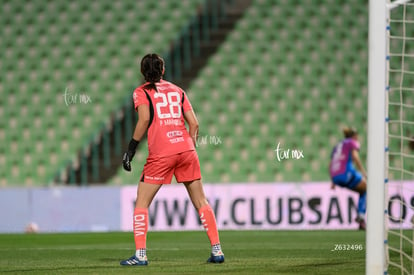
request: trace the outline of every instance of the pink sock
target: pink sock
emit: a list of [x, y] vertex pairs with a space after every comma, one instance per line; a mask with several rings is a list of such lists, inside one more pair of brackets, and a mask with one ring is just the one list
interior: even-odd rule
[[148, 209], [146, 208], [135, 208], [134, 210], [133, 223], [134, 241], [135, 239], [136, 250], [146, 248], [146, 240], [148, 228]]
[[210, 205], [207, 204], [199, 209], [199, 215], [204, 228], [205, 228], [208, 237], [212, 246], [220, 243], [219, 238], [215, 216], [213, 211]]

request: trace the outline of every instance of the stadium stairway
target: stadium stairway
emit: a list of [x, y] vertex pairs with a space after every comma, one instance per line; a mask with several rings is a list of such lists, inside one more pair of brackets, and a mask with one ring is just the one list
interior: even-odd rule
[[57, 173], [72, 162], [80, 164], [79, 155], [89, 154], [98, 155], [87, 144], [100, 141], [99, 132], [104, 127], [112, 127], [112, 115], [117, 118], [119, 109], [124, 104], [124, 100], [134, 86], [141, 82], [137, 65], [138, 59], [148, 52], [164, 53], [182, 30], [208, 0], [147, 0], [137, 1], [133, 0], [115, 1], [110, 0], [90, 1], [75, 0], [71, 1], [14, 1], [4, 0], [0, 10], [1, 32], [0, 47], [0, 66], [4, 72], [0, 76], [0, 114], [2, 118], [0, 124], [0, 186], [37, 186], [52, 185]]
[[[251, 4], [251, 0], [229, 0], [227, 1], [207, 1], [204, 10], [200, 10], [195, 18], [182, 32], [171, 46], [168, 52], [163, 54], [166, 64], [166, 72], [165, 79], [174, 82], [185, 90], [190, 86], [192, 80], [196, 78], [199, 72], [207, 63], [209, 59], [216, 51], [233, 29], [237, 21], [242, 17], [244, 12]], [[56, 176], [54, 181], [58, 183], [75, 184], [81, 185], [86, 184], [98, 184], [106, 182], [114, 177], [119, 172], [123, 150], [126, 148], [136, 124], [136, 114], [130, 97], [127, 97], [123, 108], [113, 115], [111, 122], [104, 126], [98, 136], [86, 145], [82, 153], [78, 155], [78, 160], [70, 163], [61, 171]], [[218, 2], [221, 9], [213, 9]]]
[[[188, 94], [194, 106], [199, 107], [200, 134], [221, 137], [222, 146], [208, 145], [197, 149], [203, 171], [203, 181], [209, 183], [238, 182], [281, 182], [326, 181], [330, 178], [327, 169], [331, 147], [342, 138], [340, 126], [349, 124], [359, 129], [361, 136], [361, 159], [365, 160], [366, 144], [366, 103], [367, 87], [366, 82], [367, 60], [367, 5], [356, 0], [348, 1], [326, 1], [254, 0], [236, 27], [189, 88]], [[299, 150], [303, 152], [303, 158], [279, 160], [276, 150], [279, 143], [284, 152]]]
[[[208, 38], [201, 40], [199, 47], [199, 53], [191, 52], [191, 66], [185, 68], [180, 78], [170, 79], [184, 90], [187, 89], [192, 81], [196, 78], [199, 72], [207, 63], [210, 58], [224, 41], [229, 33], [233, 30], [236, 23], [242, 16], [244, 12], [249, 6], [252, 0], [232, 0], [226, 8], [225, 13], [217, 23], [211, 22], [210, 23], [208, 34]], [[182, 56], [184, 56], [187, 49], [184, 44], [185, 42], [181, 37], [177, 46], [180, 50]], [[203, 28], [201, 21], [204, 19], [199, 18], [198, 26], [200, 30]], [[192, 42], [195, 38], [194, 32], [191, 32], [189, 37]], [[176, 62], [173, 55], [171, 62]], [[183, 59], [180, 61], [186, 63]], [[174, 67], [172, 73], [174, 76]]]

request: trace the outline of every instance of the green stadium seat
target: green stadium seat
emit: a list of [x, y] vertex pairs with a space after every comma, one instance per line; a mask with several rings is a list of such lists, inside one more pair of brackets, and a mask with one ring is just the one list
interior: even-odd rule
[[[367, 5], [354, 0], [346, 2], [306, 1], [301, 6], [286, 0], [275, 6], [273, 1], [253, 1], [235, 28], [191, 85], [187, 91], [201, 123], [200, 134], [221, 136], [223, 144], [198, 147], [204, 182], [275, 181], [314, 181], [327, 180], [326, 169], [331, 148], [341, 137], [340, 126], [352, 124], [365, 136], [367, 69]], [[8, 172], [0, 174], [0, 184], [46, 184], [99, 129], [117, 107], [113, 104], [131, 96], [131, 88], [139, 83], [136, 57], [148, 51], [165, 52], [166, 46], [174, 39], [195, 13], [201, 1], [114, 1], [84, 2], [76, 0], [71, 2], [30, 3], [31, 9], [19, 2], [9, 2], [10, 12], [0, 11], [0, 17], [3, 23], [0, 58], [5, 72], [0, 78], [0, 114], [6, 118], [0, 121], [0, 141], [7, 140], [0, 149], [0, 164], [7, 153]], [[274, 152], [277, 142], [302, 148], [306, 157], [302, 160], [276, 162]], [[72, 87], [74, 93], [86, 92], [92, 99], [94, 104], [66, 106], [63, 98], [65, 87]], [[22, 152], [29, 163], [42, 163], [41, 168], [29, 169], [23, 173], [12, 156], [17, 152]], [[110, 182], [114, 184], [136, 184], [136, 178], [120, 170]], [[145, 160], [145, 147], [136, 153]], [[26, 139], [34, 140], [31, 147], [25, 147]], [[361, 158], [365, 159], [366, 151], [361, 150]], [[136, 24], [135, 18], [140, 18], [141, 24]]]
[[[355, 1], [348, 3], [318, 5], [317, 1], [305, 6], [298, 6], [286, 0], [284, 5], [272, 5], [270, 1], [261, 1], [260, 4], [253, 2], [232, 33], [189, 89], [190, 96], [194, 95], [193, 105], [203, 104], [201, 116], [203, 120], [215, 125], [220, 133], [224, 133], [231, 141], [227, 148], [229, 159], [214, 159], [206, 177], [210, 182], [249, 180], [271, 181], [276, 180], [295, 181], [328, 180], [326, 169], [332, 144], [332, 136], [340, 136], [340, 125], [352, 123], [364, 133], [364, 129], [359, 122], [361, 117], [365, 117], [366, 94], [357, 93], [366, 86], [366, 79], [361, 72], [366, 71], [366, 57], [358, 59], [351, 57], [356, 48], [362, 49], [367, 45], [362, 32], [354, 31], [364, 28], [349, 16], [351, 7], [357, 6], [362, 8], [353, 16], [361, 16], [366, 9], [366, 5], [360, 5]], [[266, 163], [272, 156], [263, 152], [279, 142], [302, 148], [306, 156], [304, 160], [287, 161], [271, 165]], [[203, 92], [207, 84], [204, 79], [220, 79], [210, 89], [219, 90], [222, 101], [206, 96]], [[250, 161], [234, 160], [233, 150], [247, 152]], [[210, 159], [207, 151], [201, 151], [199, 160]], [[228, 124], [227, 129], [221, 130], [226, 124], [220, 121], [220, 117], [224, 120], [223, 113], [227, 112], [226, 120]], [[225, 71], [215, 68], [224, 68], [223, 64], [228, 64]], [[342, 55], [341, 64], [336, 62]], [[358, 105], [358, 114], [355, 110], [354, 105]], [[326, 16], [335, 13], [335, 18]], [[357, 104], [352, 100], [358, 98]], [[349, 78], [353, 81], [347, 84]], [[361, 152], [363, 158], [366, 152]], [[216, 106], [221, 104], [225, 107]]]
[[[131, 87], [138, 84], [137, 76], [139, 72], [136, 60], [147, 51], [164, 52], [169, 43], [174, 39], [195, 12], [202, 1], [129, 1], [115, 2], [107, 0], [96, 2], [51, 2], [46, 4], [13, 2], [8, 3], [11, 11], [1, 10], [0, 17], [3, 22], [0, 58], [5, 72], [0, 79], [0, 96], [5, 100], [1, 110], [2, 119], [0, 126], [0, 140], [7, 140], [0, 148], [0, 161], [6, 153], [8, 158], [14, 151], [24, 152], [26, 161], [35, 164], [42, 161], [42, 169], [29, 169], [24, 173], [20, 173], [19, 167], [13, 164], [6, 174], [1, 174], [0, 182], [10, 184], [48, 184], [64, 162], [88, 141], [93, 134], [100, 130], [102, 123], [109, 119], [110, 113], [118, 108], [114, 102], [122, 102], [127, 96], [131, 96]], [[74, 94], [84, 93], [92, 98], [93, 104], [87, 105], [75, 104], [67, 107], [64, 101], [64, 93], [68, 86]], [[136, 18], [147, 19], [148, 23], [136, 24]], [[166, 16], [172, 7], [174, 11], [173, 16]], [[31, 147], [24, 147], [29, 140], [33, 143]], [[10, 141], [16, 141], [17, 145], [9, 146]], [[168, 35], [162, 36], [158, 33], [167, 33], [168, 29]], [[145, 44], [146, 48], [136, 46]], [[156, 18], [151, 24], [150, 18]], [[6, 128], [8, 134], [3, 134]]]

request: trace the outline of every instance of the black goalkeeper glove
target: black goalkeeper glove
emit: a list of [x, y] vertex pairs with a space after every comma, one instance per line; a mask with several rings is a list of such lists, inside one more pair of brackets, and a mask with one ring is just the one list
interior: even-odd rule
[[128, 146], [128, 151], [124, 153], [122, 162], [123, 164], [123, 168], [127, 171], [131, 171], [131, 162], [135, 154], [137, 146], [138, 146], [139, 143], [140, 142], [133, 139], [132, 138]]

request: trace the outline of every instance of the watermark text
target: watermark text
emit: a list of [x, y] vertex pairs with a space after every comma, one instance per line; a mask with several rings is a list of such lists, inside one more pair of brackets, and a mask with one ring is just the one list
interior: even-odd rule
[[216, 146], [222, 144], [222, 141], [220, 136], [214, 136], [216, 135], [211, 136], [209, 135], [205, 135], [203, 136], [199, 136], [196, 140], [196, 147], [202, 146], [205, 145], [214, 145]]
[[303, 150], [295, 149], [285, 149], [281, 147], [280, 142], [279, 142], [276, 149], [274, 150], [276, 153], [277, 159], [280, 163], [281, 160], [288, 159], [299, 159], [304, 158]]
[[72, 93], [67, 86], [65, 89], [64, 95], [64, 99], [66, 106], [72, 105], [75, 104], [87, 104], [92, 103], [92, 100], [90, 96], [84, 93]]

